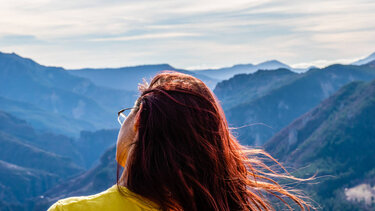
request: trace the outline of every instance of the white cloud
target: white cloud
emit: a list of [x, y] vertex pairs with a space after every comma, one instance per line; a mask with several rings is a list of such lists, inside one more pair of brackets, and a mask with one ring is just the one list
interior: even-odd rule
[[186, 37], [190, 37], [199, 36], [199, 34], [193, 33], [160, 33], [156, 34], [145, 34], [132, 36], [112, 37], [104, 38], [100, 38], [90, 39], [89, 41], [99, 42], [108, 41], [130, 41], [135, 40], [154, 39], [163, 39], [167, 38]]

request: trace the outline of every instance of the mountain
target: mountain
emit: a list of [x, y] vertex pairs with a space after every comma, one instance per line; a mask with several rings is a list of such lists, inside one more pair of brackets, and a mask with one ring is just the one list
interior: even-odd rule
[[137, 91], [138, 83], [142, 82], [142, 77], [149, 81], [152, 77], [161, 71], [166, 70], [171, 70], [195, 76], [205, 82], [212, 90], [218, 81], [215, 77], [210, 77], [195, 72], [179, 69], [173, 67], [168, 64], [159, 64], [157, 65], [144, 65], [128, 67], [116, 68], [107, 68], [97, 69], [89, 68], [74, 70], [69, 70], [68, 72], [73, 75], [89, 79], [91, 81], [100, 86], [116, 89], [126, 90]]
[[[369, 65], [358, 66], [350, 65], [341, 65], [335, 64], [322, 69], [312, 69], [307, 72], [302, 74], [293, 80], [291, 80], [278, 88], [271, 90], [260, 97], [235, 106], [225, 110], [226, 116], [231, 126], [238, 127], [247, 126], [234, 131], [239, 134], [238, 138], [243, 144], [258, 145], [262, 145], [277, 132], [281, 129], [286, 126], [296, 118], [319, 104], [323, 100], [327, 98], [344, 85], [350, 82], [357, 80], [368, 81], [375, 78], [375, 68]], [[221, 88], [226, 90], [226, 87]]]
[[264, 62], [258, 64], [257, 66], [256, 64], [257, 68], [265, 70], [271, 70], [280, 68], [291, 69], [291, 67], [283, 63], [276, 60], [272, 60]]
[[39, 134], [23, 120], [21, 120], [7, 113], [0, 111], [0, 192], [0, 202], [2, 210], [23, 210], [28, 208], [31, 198], [38, 196], [47, 190], [63, 180], [76, 175], [84, 170], [71, 160], [74, 159], [79, 163], [80, 157], [74, 147], [70, 138], [59, 135], [47, 134]]
[[0, 110], [5, 111], [17, 117], [24, 119], [33, 126], [33, 128], [39, 131], [44, 132], [53, 132], [59, 134], [64, 134], [70, 136], [78, 136], [81, 130], [90, 130], [95, 127], [88, 122], [80, 120], [75, 119], [71, 117], [67, 117], [47, 110], [42, 109], [30, 103], [13, 100], [11, 100], [0, 96]]
[[254, 73], [246, 74], [239, 74], [227, 80], [222, 81], [217, 84], [214, 90], [215, 95], [219, 98], [222, 106], [226, 110], [236, 105], [250, 101], [260, 97], [272, 90], [282, 86], [299, 76], [300, 75], [287, 69], [280, 68], [275, 70], [259, 70]]
[[[79, 139], [75, 139], [62, 135], [58, 135], [51, 133], [43, 133], [35, 130], [25, 121], [0, 110], [0, 203], [2, 210], [31, 210], [37, 200], [45, 201], [43, 195], [45, 191], [61, 183], [72, 177], [76, 178], [84, 169], [88, 169], [99, 163], [100, 167], [93, 172], [100, 174], [101, 168], [109, 163], [109, 158], [103, 158], [98, 162], [99, 159], [108, 148], [112, 148], [112, 160], [114, 160], [114, 146], [116, 142], [118, 130], [114, 129], [110, 130], [101, 130], [93, 132], [89, 131], [81, 131]], [[104, 187], [96, 184], [93, 188]]]
[[0, 160], [0, 197], [1, 195], [0, 204], [1, 210], [28, 210], [28, 208], [32, 206], [29, 202], [30, 197], [34, 197], [38, 196], [44, 192], [48, 189], [54, 186], [59, 180], [59, 175], [53, 174], [47, 172], [23, 167], [16, 165]]
[[[14, 138], [20, 143], [25, 144], [29, 146], [35, 147], [45, 152], [52, 153], [60, 156], [67, 157], [74, 161], [77, 165], [83, 165], [83, 159], [81, 154], [76, 146], [75, 140], [69, 137], [62, 135], [50, 133], [41, 133], [37, 131], [32, 127], [25, 121], [17, 118], [6, 112], [0, 111], [0, 132], [4, 133], [8, 137], [10, 136]], [[4, 147], [3, 150], [9, 150]], [[13, 157], [12, 154], [9, 154], [10, 157]]]
[[93, 131], [95, 132], [87, 131], [81, 131], [80, 136], [76, 142], [77, 148], [82, 156], [84, 161], [83, 166], [87, 169], [91, 168], [98, 163], [99, 159], [107, 149], [115, 144], [117, 140], [118, 133], [118, 129], [102, 129], [104, 130]]
[[61, 156], [68, 157], [78, 165], [87, 169], [97, 162], [100, 157], [105, 150], [116, 143], [118, 131], [118, 129], [104, 129], [96, 131], [80, 131], [79, 137], [75, 139], [60, 134], [56, 134], [49, 132], [43, 132], [37, 131], [25, 121], [17, 118], [8, 113], [2, 112], [0, 109], [0, 131], [4, 132], [10, 135], [15, 136], [22, 140], [22, 142], [34, 146], [47, 152], [50, 152]]
[[97, 165], [83, 174], [73, 178], [52, 188], [43, 194], [43, 199], [35, 199], [35, 205], [34, 210], [45, 210], [54, 203], [58, 200], [64, 198], [72, 196], [91, 195], [106, 190], [114, 184], [116, 184], [116, 170], [117, 164], [115, 160], [115, 147], [113, 146], [106, 151], [102, 156], [98, 165]]
[[34, 146], [24, 142], [17, 137], [1, 132], [0, 133], [0, 140], [1, 146], [0, 153], [0, 160], [20, 166], [28, 168], [35, 168], [40, 171], [50, 172], [60, 176], [59, 177], [65, 178], [70, 176], [82, 170], [69, 159], [63, 157], [43, 150]]
[[[49, 113], [48, 117], [59, 116], [56, 120], [64, 123], [63, 119], [73, 119], [76, 121], [71, 121], [75, 126], [76, 130], [89, 129], [94, 130], [98, 129], [118, 127], [116, 120], [116, 112], [124, 107], [132, 106], [137, 94], [136, 92], [106, 88], [95, 85], [89, 80], [71, 75], [65, 69], [58, 67], [47, 67], [39, 64], [30, 59], [24, 58], [14, 54], [10, 54], [0, 53], [0, 97], [20, 103], [26, 103], [41, 110], [44, 114]], [[38, 127], [47, 127], [46, 129], [55, 132], [59, 132], [63, 127], [57, 128], [54, 126], [48, 127], [47, 123], [47, 119], [42, 117], [42, 115], [38, 115], [37, 119], [45, 124], [39, 124], [34, 120], [29, 122]], [[28, 111], [15, 112], [16, 109], [9, 106], [5, 111], [11, 112], [19, 117], [20, 113], [25, 113]], [[61, 133], [72, 133], [72, 127], [67, 127], [67, 131]]]
[[367, 57], [359, 60], [351, 64], [356, 65], [362, 65], [372, 62], [370, 61], [375, 61], [375, 52], [373, 53]]
[[252, 73], [257, 71], [258, 70], [272, 70], [282, 68], [288, 69], [292, 69], [291, 67], [276, 60], [272, 60], [266, 62], [260, 63], [256, 65], [250, 64], [243, 64], [235, 65], [231, 67], [227, 67], [218, 69], [196, 70], [195, 72], [209, 77], [216, 78], [221, 80], [225, 80], [230, 78], [237, 74], [246, 73]]
[[[368, 82], [353, 82], [343, 87], [333, 95], [308, 112], [299, 117], [271, 138], [265, 145], [265, 149], [277, 159], [291, 168], [295, 169], [298, 176], [307, 177], [317, 173], [317, 178], [312, 185], [303, 186], [313, 198], [322, 206], [323, 210], [375, 210], [374, 194], [370, 189], [375, 186], [375, 106], [375, 80]], [[366, 186], [369, 191], [365, 190]]]

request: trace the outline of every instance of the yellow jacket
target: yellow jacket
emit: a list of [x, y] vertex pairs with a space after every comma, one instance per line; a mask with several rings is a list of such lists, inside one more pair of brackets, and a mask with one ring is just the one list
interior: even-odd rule
[[124, 211], [128, 210], [135, 211], [148, 210], [152, 211], [159, 210], [157, 204], [138, 195], [132, 192], [128, 189], [126, 187], [120, 186], [125, 194], [126, 195], [122, 195], [118, 190], [117, 185], [113, 185], [112, 187], [100, 193], [94, 195], [88, 196], [72, 197], [64, 199], [58, 201], [49, 208], [48, 211], [82, 211], [80, 210], [89, 211]]

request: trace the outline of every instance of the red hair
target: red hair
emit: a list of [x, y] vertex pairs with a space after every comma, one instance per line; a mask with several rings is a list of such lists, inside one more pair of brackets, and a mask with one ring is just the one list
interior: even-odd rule
[[137, 102], [139, 109], [136, 118], [136, 126], [138, 130], [138, 139], [134, 142], [122, 175], [117, 184], [126, 184], [128, 189], [158, 204], [162, 210], [275, 210], [267, 198], [272, 195], [283, 202], [286, 206], [292, 209], [292, 201], [302, 210], [309, 209], [310, 205], [294, 192], [278, 184], [270, 177], [297, 179], [287, 173], [278, 173], [262, 162], [261, 158], [267, 157], [282, 167], [279, 163], [263, 150], [248, 148], [240, 145], [229, 129], [224, 113], [215, 95], [201, 80], [186, 74], [170, 71], [166, 71], [156, 75], [151, 82], [140, 87], [141, 94]]

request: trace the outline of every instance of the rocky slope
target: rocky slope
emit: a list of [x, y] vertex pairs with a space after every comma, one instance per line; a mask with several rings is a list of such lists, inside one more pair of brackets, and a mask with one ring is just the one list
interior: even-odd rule
[[[324, 101], [315, 108], [301, 116], [279, 132], [265, 144], [265, 149], [278, 159], [293, 169], [299, 169], [294, 173], [302, 177], [307, 177], [317, 173], [315, 184], [304, 186], [318, 203], [322, 205], [324, 210], [352, 210], [375, 209], [375, 201], [371, 201], [371, 192], [359, 191], [350, 192], [353, 188], [362, 185], [375, 188], [375, 117], [375, 80], [371, 82], [354, 82], [345, 86], [331, 97]], [[366, 197], [370, 198], [369, 202], [364, 203]]]

